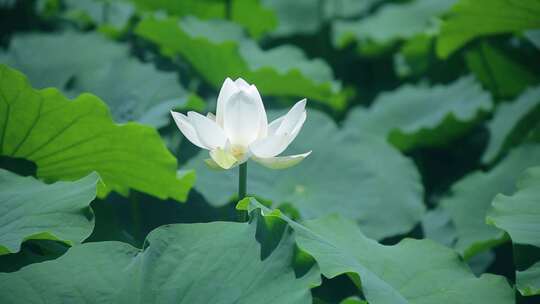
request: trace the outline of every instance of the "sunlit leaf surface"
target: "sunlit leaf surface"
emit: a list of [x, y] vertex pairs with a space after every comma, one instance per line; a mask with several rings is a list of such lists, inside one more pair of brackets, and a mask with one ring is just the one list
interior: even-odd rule
[[448, 17], [441, 26], [441, 32], [437, 42], [437, 54], [443, 58], [447, 57], [473, 39], [484, 36], [500, 34], [540, 28], [540, 2], [536, 0], [459, 0], [452, 9]]
[[177, 161], [165, 147], [155, 129], [134, 123], [119, 125], [114, 123], [107, 107], [99, 98], [90, 94], [83, 94], [73, 100], [66, 99], [57, 89], [36, 90], [31, 87], [24, 75], [4, 65], [0, 65], [0, 95], [3, 102], [0, 105], [0, 127], [0, 155], [30, 160], [36, 163], [38, 177], [47, 181], [66, 180], [76, 180], [94, 171], [98, 172], [103, 181], [98, 188], [98, 196], [103, 197], [113, 190], [122, 194], [127, 195], [130, 188], [164, 198], [168, 197], [184, 201], [193, 181], [193, 173], [177, 175]]

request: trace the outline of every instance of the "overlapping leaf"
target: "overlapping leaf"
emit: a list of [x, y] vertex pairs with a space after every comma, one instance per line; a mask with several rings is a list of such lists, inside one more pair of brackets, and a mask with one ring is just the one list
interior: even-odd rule
[[540, 145], [523, 145], [513, 150], [496, 166], [488, 172], [473, 172], [452, 186], [450, 196], [441, 200], [441, 204], [448, 212], [456, 228], [457, 238], [456, 249], [467, 258], [487, 249], [505, 240], [503, 233], [499, 230], [485, 223], [485, 218], [493, 198], [500, 193], [508, 195], [515, 191], [515, 181], [526, 168], [536, 165], [540, 165]]
[[76, 180], [94, 171], [98, 172], [103, 181], [98, 188], [98, 194], [101, 198], [113, 190], [125, 195], [131, 188], [162, 198], [170, 197], [181, 201], [185, 200], [195, 177], [190, 173], [177, 177], [177, 162], [164, 145], [155, 129], [134, 123], [119, 125], [114, 123], [106, 106], [99, 98], [89, 94], [83, 94], [73, 100], [66, 99], [57, 89], [34, 90], [22, 74], [3, 65], [0, 66], [0, 155], [16, 158], [23, 158], [35, 162], [37, 166], [37, 176], [47, 181], [66, 180]]
[[527, 170], [527, 174], [518, 184], [516, 193], [510, 196], [502, 194], [496, 196], [493, 201], [492, 205], [493, 207], [490, 211], [487, 218], [487, 222], [499, 228], [508, 232], [514, 243], [521, 244], [526, 244], [540, 247], [540, 167], [535, 167]]
[[397, 74], [401, 77], [405, 77], [423, 75], [430, 66], [431, 55], [433, 43], [432, 37], [424, 34], [420, 34], [410, 39], [402, 45], [398, 53], [394, 54], [394, 68]]
[[294, 1], [282, 0], [260, 0], [263, 5], [274, 12], [277, 20], [277, 25], [268, 35], [272, 37], [288, 37], [298, 35], [313, 35], [320, 31], [325, 22], [330, 22], [335, 19], [356, 17], [365, 13], [372, 7], [383, 0], [365, 0], [361, 1], [353, 0], [340, 0], [319, 2], [319, 0], [298, 0]]
[[525, 296], [531, 296], [540, 294], [540, 262], [537, 262], [525, 270], [516, 272], [516, 276], [517, 286], [520, 292]]
[[497, 158], [502, 152], [507, 150], [527, 136], [526, 130], [537, 125], [540, 118], [540, 87], [534, 87], [527, 90], [516, 99], [515, 101], [501, 104], [497, 109], [492, 120], [488, 124], [488, 129], [490, 133], [490, 137], [488, 145], [481, 160], [486, 163], [491, 162]]
[[17, 0], [0, 0], [0, 7], [4, 7], [9, 8], [15, 5], [16, 1]]
[[366, 110], [359, 107], [353, 110], [345, 123], [345, 128], [353, 133], [366, 132], [383, 137], [387, 137], [390, 142], [401, 150], [408, 150], [414, 147], [441, 145], [464, 133], [470, 127], [486, 112], [490, 111], [493, 105], [490, 95], [480, 87], [473, 77], [464, 77], [449, 85], [440, 85], [429, 87], [422, 85], [417, 86], [405, 85], [392, 92], [388, 92], [380, 94], [370, 109]]
[[354, 21], [336, 21], [333, 25], [333, 34], [334, 44], [341, 47], [347, 44], [351, 41], [370, 42], [380, 45], [388, 44], [398, 40], [405, 40], [419, 34], [426, 33], [434, 26], [434, 17], [440, 15], [449, 9], [456, 0], [416, 0], [407, 3], [387, 4], [368, 17]]
[[134, 14], [135, 10], [132, 4], [125, 1], [97, 0], [64, 0], [65, 11], [61, 13], [62, 17], [80, 24], [82, 28], [92, 25], [97, 25], [100, 31], [113, 37], [119, 36], [121, 34], [125, 31], [130, 19]]
[[330, 279], [341, 274], [350, 274], [361, 288], [368, 302], [381, 304], [412, 303], [514, 303], [514, 295], [505, 278], [490, 274], [485, 274], [477, 278], [452, 250], [428, 240], [420, 240], [406, 239], [393, 246], [384, 246], [366, 237], [353, 222], [335, 216], [306, 221], [301, 224], [292, 221], [277, 211], [270, 211], [254, 200], [249, 198], [240, 202], [237, 208], [250, 210], [261, 208], [266, 216], [277, 216], [288, 222], [295, 232], [295, 239], [300, 248], [314, 257], [324, 275]]
[[482, 43], [480, 46], [467, 52], [466, 57], [467, 65], [481, 83], [498, 97], [507, 98], [511, 98], [520, 94], [527, 86], [531, 86], [538, 83], [538, 77], [531, 72], [527, 67], [523, 66], [508, 56], [503, 52], [487, 43]]
[[314, 34], [320, 29], [321, 23], [321, 18], [317, 0], [299, 0], [295, 1], [279, 0], [262, 0], [261, 2], [267, 7], [273, 11], [277, 20], [277, 26], [271, 31], [270, 35], [274, 37], [281, 37], [300, 34]]
[[[486, 219], [488, 223], [507, 232], [510, 236], [513, 243], [518, 244], [531, 245], [536, 247], [540, 247], [540, 167], [535, 167], [527, 170], [525, 177], [521, 179], [517, 186], [518, 190], [511, 196], [502, 195], [497, 195], [493, 201], [492, 206]], [[522, 294], [527, 296], [540, 294], [540, 262], [537, 262], [529, 268], [523, 271], [518, 271], [516, 277], [516, 283], [519, 290]]]
[[99, 177], [94, 173], [74, 182], [59, 182], [49, 185], [43, 183], [31, 177], [22, 177], [0, 168], [0, 255], [19, 251], [23, 241], [31, 239], [44, 239], [59, 240], [70, 244], [82, 242], [92, 231], [94, 224], [89, 206], [96, 195], [96, 185]]
[[447, 19], [443, 22], [437, 42], [437, 54], [444, 59], [473, 39], [483, 36], [516, 32], [531, 29], [535, 29], [540, 28], [540, 2], [536, 0], [459, 0], [453, 8]]
[[538, 49], [540, 49], [540, 29], [535, 29], [537, 30], [529, 30], [524, 32], [524, 36]]
[[74, 96], [83, 92], [90, 92], [105, 100], [108, 104], [115, 120], [122, 122], [135, 120], [158, 127], [166, 125], [169, 121], [169, 110], [174, 107], [181, 107], [185, 105], [189, 95], [181, 86], [175, 73], [159, 71], [151, 64], [142, 63], [130, 56], [128, 47], [108, 40], [96, 33], [89, 33], [85, 34], [70, 32], [57, 34], [32, 34], [15, 36], [11, 42], [9, 51], [0, 55], [0, 61], [20, 70], [27, 75], [34, 86], [40, 88], [52, 86], [62, 89], [70, 95]]
[[90, 302], [109, 303], [260, 303], [270, 304], [275, 303], [312, 303], [310, 288], [320, 283], [319, 273], [315, 269], [297, 278], [292, 267], [293, 240], [289, 234], [279, 235], [274, 249], [271, 244], [257, 242], [258, 237], [264, 238], [273, 232], [263, 230], [256, 220], [250, 224], [242, 223], [220, 222], [201, 224], [180, 224], [163, 226], [153, 231], [146, 240], [147, 247], [141, 251], [125, 243], [115, 242], [89, 243], [73, 247], [63, 256], [58, 259], [28, 266], [15, 273], [0, 273], [0, 302], [6, 303], [23, 302], [27, 303], [54, 302], [86, 303]]
[[457, 233], [452, 221], [448, 213], [445, 209], [440, 206], [435, 207], [437, 208], [432, 209], [427, 212], [422, 220], [422, 227], [425, 238], [427, 238], [449, 247], [452, 247], [457, 237]]
[[[367, 0], [363, 1], [349, 0], [339, 0], [337, 1], [330, 1], [322, 3], [324, 19], [329, 20], [351, 18], [366, 14], [377, 5], [383, 2], [385, 0]], [[266, 0], [267, 2], [276, 0]], [[283, 0], [277, 0], [278, 2]], [[312, 2], [315, 0], [311, 0]]]
[[220, 87], [226, 77], [236, 78], [241, 77], [256, 85], [263, 95], [288, 96], [306, 97], [327, 104], [337, 110], [342, 110], [346, 104], [345, 96], [339, 92], [340, 84], [334, 80], [330, 67], [320, 59], [308, 60], [300, 49], [289, 45], [277, 47], [269, 50], [263, 51], [251, 40], [244, 37], [240, 28], [235, 24], [222, 20], [202, 21], [193, 17], [186, 17], [181, 19], [171, 18], [160, 18], [156, 16], [147, 16], [137, 26], [136, 33], [142, 37], [158, 45], [164, 54], [173, 57], [179, 55], [189, 62], [198, 73], [208, 82], [216, 88]]
[[[285, 203], [292, 205], [300, 214], [301, 218], [314, 218], [334, 213], [340, 214], [356, 221], [368, 236], [378, 239], [407, 232], [420, 220], [424, 211], [423, 198], [423, 190], [418, 172], [413, 163], [384, 141], [367, 134], [350, 138], [336, 127], [335, 123], [327, 116], [314, 110], [309, 110], [306, 124], [285, 155], [314, 150], [308, 159], [295, 167], [283, 171], [269, 170], [254, 164], [248, 168], [248, 192], [272, 201], [274, 206], [279, 206]], [[215, 171], [206, 167], [204, 160], [209, 157], [206, 152], [201, 152], [184, 166], [197, 171], [196, 189], [214, 206], [225, 205], [237, 192], [237, 170]], [[278, 116], [272, 112], [269, 116]]]

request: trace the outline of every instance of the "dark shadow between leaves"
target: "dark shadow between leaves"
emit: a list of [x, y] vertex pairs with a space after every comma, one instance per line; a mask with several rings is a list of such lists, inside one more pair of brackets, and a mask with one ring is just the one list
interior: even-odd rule
[[141, 249], [148, 233], [156, 228], [167, 224], [182, 223], [203, 223], [215, 221], [238, 221], [237, 212], [231, 204], [219, 208], [215, 208], [208, 204], [201, 195], [192, 189], [187, 200], [184, 204], [173, 200], [162, 200], [133, 190], [128, 198], [112, 193], [106, 199], [93, 201], [92, 205], [96, 218], [96, 223], [93, 233], [85, 242], [93, 242], [114, 240], [128, 243]]
[[44, 261], [56, 259], [62, 255], [68, 250], [69, 246], [62, 242], [50, 240], [30, 240], [23, 243], [19, 252], [0, 256], [0, 272], [13, 272], [17, 271], [21, 268], [30, 264], [43, 262]]
[[35, 163], [31, 161], [21, 158], [14, 158], [6, 156], [0, 156], [0, 168], [10, 171], [22, 176], [31, 176], [36, 177], [37, 167]]

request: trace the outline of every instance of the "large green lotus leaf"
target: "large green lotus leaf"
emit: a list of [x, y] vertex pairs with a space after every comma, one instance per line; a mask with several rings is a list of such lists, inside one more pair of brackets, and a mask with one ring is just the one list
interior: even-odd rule
[[502, 98], [512, 98], [518, 95], [529, 86], [538, 83], [538, 78], [526, 67], [515, 61], [508, 56], [502, 51], [485, 42], [478, 47], [467, 52], [466, 57], [467, 64], [470, 70], [474, 73], [478, 80], [496, 96]]
[[[248, 192], [271, 201], [276, 207], [286, 203], [291, 204], [299, 213], [302, 218], [315, 218], [334, 213], [340, 214], [356, 221], [368, 236], [378, 239], [407, 232], [420, 220], [424, 212], [423, 197], [423, 189], [418, 171], [413, 163], [384, 141], [367, 134], [350, 139], [341, 131], [329, 117], [315, 110], [308, 110], [308, 118], [302, 130], [291, 146], [283, 155], [297, 154], [312, 150], [312, 154], [300, 164], [286, 170], [270, 170], [254, 163], [248, 167]], [[207, 151], [201, 151], [197, 156], [189, 161], [184, 167], [197, 170], [196, 188], [212, 206], [222, 206], [235, 196], [237, 189], [238, 170], [215, 171], [206, 167], [204, 160], [209, 157]], [[270, 112], [269, 116], [274, 117], [276, 113]]]
[[448, 85], [438, 85], [430, 87], [423, 85], [412, 86], [407, 84], [393, 91], [383, 93], [377, 97], [370, 109], [366, 109], [359, 107], [351, 111], [345, 123], [345, 128], [355, 133], [361, 131], [388, 138], [391, 143], [402, 150], [408, 150], [415, 147], [424, 146], [435, 146], [445, 144], [465, 132], [486, 112], [492, 109], [493, 103], [489, 94], [483, 90], [472, 76], [459, 79]]
[[[520, 181], [517, 186], [518, 190], [511, 196], [500, 194], [496, 196], [486, 218], [486, 222], [507, 232], [510, 236], [514, 244], [519, 244], [530, 245], [540, 247], [540, 167], [535, 167], [527, 170], [525, 175]], [[527, 296], [540, 294], [540, 262], [538, 262], [527, 269], [523, 271], [518, 271], [516, 275], [517, 280], [516, 284], [521, 293]]]
[[314, 268], [303, 276], [296, 278], [292, 265], [294, 245], [291, 235], [286, 233], [282, 239], [278, 234], [276, 248], [271, 251], [272, 245], [265, 237], [271, 232], [263, 231], [256, 220], [250, 224], [244, 223], [220, 222], [197, 224], [179, 224], [162, 226], [151, 232], [146, 241], [146, 248], [141, 251], [122, 242], [106, 242], [88, 243], [70, 248], [65, 255], [55, 260], [30, 265], [14, 273], [0, 273], [0, 303], [39, 303], [43, 302], [60, 303], [187, 303], [267, 303], [312, 303], [310, 288], [320, 283], [320, 273]]
[[513, 150], [498, 164], [488, 172], [477, 171], [470, 174], [452, 186], [450, 191], [451, 195], [442, 199], [440, 203], [449, 214], [456, 228], [458, 238], [455, 247], [466, 258], [470, 257], [495, 245], [505, 240], [503, 233], [495, 227], [485, 224], [485, 218], [494, 197], [500, 193], [509, 195], [515, 191], [515, 181], [526, 168], [536, 165], [540, 165], [540, 145], [523, 145]]
[[193, 173], [177, 175], [177, 160], [167, 149], [154, 128], [134, 123], [119, 125], [114, 123], [107, 107], [99, 98], [89, 94], [83, 94], [73, 100], [66, 99], [57, 89], [34, 90], [24, 75], [4, 65], [0, 65], [0, 114], [0, 155], [30, 160], [37, 164], [37, 176], [47, 181], [66, 180], [76, 180], [94, 171], [98, 172], [103, 182], [98, 185], [98, 196], [103, 197], [113, 190], [126, 195], [130, 188], [162, 198], [170, 197], [181, 201], [185, 200], [194, 180]]
[[22, 177], [0, 168], [0, 255], [18, 252], [23, 241], [31, 239], [44, 239], [59, 240], [68, 244], [79, 243], [89, 236], [92, 231], [94, 223], [89, 206], [96, 195], [96, 187], [98, 180], [98, 175], [93, 173], [77, 181], [71, 182], [59, 182], [49, 185], [30, 177]]
[[[205, 0], [184, 0], [180, 1], [160, 0], [129, 0], [135, 3], [140, 10], [147, 11], [156, 11], [163, 10], [171, 15], [178, 16], [185, 16], [189, 15], [204, 19], [227, 19], [227, 1]], [[230, 15], [230, 20], [246, 28], [252, 37], [259, 37], [277, 26], [278, 21], [273, 10], [260, 0], [231, 0]]]
[[536, 0], [459, 0], [452, 9], [447, 19], [443, 22], [437, 42], [436, 50], [438, 55], [444, 59], [473, 39], [484, 36], [521, 31], [529, 29], [533, 29], [540, 28], [540, 1]]
[[161, 127], [169, 123], [169, 110], [174, 107], [185, 106], [188, 95], [179, 82], [175, 73], [159, 71], [151, 64], [142, 63], [129, 55], [129, 47], [109, 40], [96, 33], [80, 33], [66, 32], [61, 33], [16, 35], [11, 41], [9, 50], [5, 53], [0, 53], [0, 63], [4, 63], [20, 70], [28, 76], [33, 86], [40, 88], [55, 87], [62, 89], [71, 96], [84, 92], [91, 92], [106, 101], [116, 121], [123, 122], [134, 120], [157, 127]]
[[496, 159], [503, 151], [507, 150], [519, 142], [528, 135], [526, 131], [537, 124], [540, 118], [540, 86], [528, 89], [519, 96], [515, 101], [501, 104], [497, 109], [492, 120], [488, 124], [488, 128], [490, 136], [488, 145], [482, 157], [483, 163], [489, 163]]
[[405, 303], [409, 304], [446, 303], [514, 303], [513, 291], [504, 277], [488, 274], [476, 277], [453, 250], [429, 240], [405, 239], [393, 246], [386, 246], [366, 237], [355, 223], [338, 216], [331, 216], [303, 222], [299, 224], [282, 215], [278, 210], [270, 211], [254, 200], [249, 198], [240, 202], [236, 208], [251, 210], [260, 208], [266, 216], [283, 218], [294, 229], [296, 241], [300, 249], [313, 256], [324, 276], [331, 278], [348, 273], [361, 288], [368, 303], [385, 304]]
[[362, 19], [350, 21], [335, 21], [333, 24], [333, 36], [334, 44], [339, 47], [343, 47], [352, 41], [371, 42], [380, 45], [388, 44], [398, 40], [404, 40], [409, 39], [419, 34], [427, 33], [434, 25], [435, 18], [449, 9], [456, 0], [417, 0], [405, 3], [390, 3], [383, 6], [372, 15]]
[[236, 78], [241, 77], [256, 85], [263, 95], [306, 97], [326, 104], [337, 110], [342, 110], [346, 104], [345, 96], [340, 91], [340, 84], [334, 80], [330, 67], [320, 59], [308, 60], [300, 49], [292, 46], [282, 46], [264, 51], [257, 46], [254, 41], [247, 39], [238, 25], [222, 20], [202, 21], [194, 17], [185, 17], [180, 20], [176, 18], [161, 18], [157, 16], [146, 16], [136, 27], [136, 34], [158, 45], [163, 53], [174, 58], [179, 55], [189, 62], [198, 73], [208, 82], [216, 88], [220, 88], [226, 77]]

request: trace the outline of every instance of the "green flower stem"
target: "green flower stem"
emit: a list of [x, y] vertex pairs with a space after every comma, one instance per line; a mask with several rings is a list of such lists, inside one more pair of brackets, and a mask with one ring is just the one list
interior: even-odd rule
[[139, 202], [137, 198], [137, 194], [133, 191], [130, 195], [131, 211], [131, 217], [133, 228], [133, 236], [137, 243], [142, 239], [143, 240], [143, 236], [141, 218], [141, 210]]
[[239, 166], [239, 185], [238, 196], [239, 200], [243, 199], [246, 195], [247, 183], [247, 161]]
[[[238, 200], [241, 200], [246, 197], [247, 181], [247, 162], [245, 162], [239, 166], [239, 179], [238, 196]], [[242, 221], [247, 221], [247, 213], [246, 211], [242, 211]]]
[[225, 19], [230, 20], [232, 20], [232, 0], [226, 0], [225, 3]]

